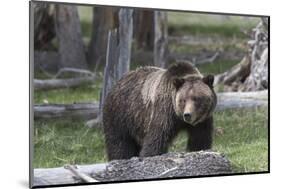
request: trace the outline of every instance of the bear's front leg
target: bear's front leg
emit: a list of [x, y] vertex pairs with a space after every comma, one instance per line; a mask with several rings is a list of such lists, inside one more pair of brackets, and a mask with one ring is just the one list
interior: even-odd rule
[[188, 129], [188, 138], [187, 151], [197, 151], [211, 149], [212, 145], [213, 135], [213, 118], [211, 117], [204, 121]]

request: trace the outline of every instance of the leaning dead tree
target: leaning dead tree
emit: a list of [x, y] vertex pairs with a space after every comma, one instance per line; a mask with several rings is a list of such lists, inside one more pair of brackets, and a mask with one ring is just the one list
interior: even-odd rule
[[148, 157], [143, 158], [135, 157], [128, 160], [115, 160], [108, 163], [92, 165], [74, 166], [70, 166], [58, 168], [40, 169], [34, 169], [34, 179], [33, 184], [34, 186], [43, 185], [66, 184], [92, 182], [104, 182], [128, 180], [157, 179], [155, 178], [175, 178], [195, 176], [201, 176], [225, 174], [231, 174], [232, 172], [231, 166], [229, 160], [223, 155], [216, 152], [208, 151], [199, 151], [201, 152], [183, 153], [169, 153], [158, 156]]
[[125, 9], [121, 8], [118, 15], [119, 19], [119, 27], [113, 30], [109, 31], [108, 36], [107, 50], [106, 59], [106, 64], [104, 70], [104, 74], [103, 87], [100, 98], [100, 114], [97, 118], [86, 123], [86, 125], [90, 127], [96, 124], [101, 122], [102, 116], [102, 109], [106, 96], [110, 90], [118, 80], [122, 77], [124, 73], [128, 72], [130, 68], [131, 50], [132, 37], [133, 29], [133, 22], [132, 18], [133, 10], [131, 9]]
[[[34, 105], [34, 119], [74, 119], [87, 120], [91, 119], [96, 118], [94, 124], [92, 119], [86, 126], [92, 127], [97, 123], [98, 117], [100, 110], [100, 105], [97, 103], [76, 103], [74, 104], [54, 104]], [[247, 92], [231, 92], [219, 93], [217, 94], [218, 98], [218, 103], [215, 111], [220, 111], [228, 109], [250, 108], [263, 107], [268, 105], [268, 90], [263, 91]]]
[[129, 71], [131, 53], [132, 31], [132, 17], [133, 9], [120, 9], [119, 14], [119, 28], [111, 31], [108, 34], [108, 42], [107, 47], [106, 64], [104, 70], [104, 75], [103, 88], [101, 96], [100, 105], [102, 107], [106, 96], [115, 83], [121, 78], [123, 74]]
[[59, 46], [60, 62], [60, 67], [83, 68], [87, 68], [86, 56], [82, 39], [82, 33], [79, 18], [77, 7], [73, 5], [67, 5], [59, 4], [55, 6], [55, 22], [56, 34], [58, 41]]
[[215, 77], [215, 84], [223, 84], [233, 91], [250, 91], [263, 90], [268, 89], [268, 45], [268, 36], [269, 38], [268, 29], [268, 18], [263, 17], [261, 22], [253, 29], [252, 36], [252, 40], [248, 41], [249, 51], [239, 64], [236, 65], [229, 70], [224, 73], [220, 74]]

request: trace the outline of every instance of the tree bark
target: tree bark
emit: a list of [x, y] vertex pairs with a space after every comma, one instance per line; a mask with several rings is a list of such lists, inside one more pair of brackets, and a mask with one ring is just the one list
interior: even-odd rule
[[262, 22], [254, 29], [254, 38], [253, 40], [248, 42], [251, 47], [250, 51], [251, 55], [251, 72], [244, 84], [244, 91], [263, 90], [268, 88], [268, 35], [268, 18], [262, 18]]
[[72, 5], [57, 4], [55, 7], [55, 16], [56, 34], [58, 39], [60, 58], [60, 67], [81, 68], [87, 68], [87, 65], [85, 51], [82, 39], [82, 35], [80, 23], [78, 13], [77, 7]]
[[[168, 178], [215, 175], [222, 174], [231, 174], [232, 172], [230, 162], [225, 156], [215, 152], [207, 151], [199, 151], [201, 152], [181, 153], [169, 153], [159, 156], [147, 157], [143, 158], [135, 157], [128, 160], [118, 160], [112, 161], [106, 164], [90, 165], [82, 166], [75, 170], [79, 173], [82, 173], [95, 179], [95, 181], [110, 182], [110, 181], [141, 180], [145, 179]], [[74, 174], [63, 168], [51, 168], [47, 169], [34, 169], [34, 181], [33, 185], [36, 186], [46, 183], [47, 185], [81, 183], [84, 178], [73, 178]]]
[[88, 50], [88, 58], [89, 66], [92, 68], [96, 68], [100, 65], [105, 63], [107, 44], [108, 36], [108, 32], [114, 28], [118, 27], [118, 8], [108, 7], [94, 7], [93, 10], [93, 19], [92, 30], [92, 34]]
[[46, 50], [50, 49], [52, 45], [51, 44], [52, 39], [55, 37], [54, 17], [54, 12], [50, 4], [43, 2], [33, 2], [34, 10], [34, 48], [37, 50]]
[[136, 9], [133, 16], [134, 22], [134, 36], [136, 43], [138, 49], [141, 49], [147, 51], [153, 51], [154, 43], [154, 11], [149, 10], [137, 9]]
[[108, 34], [107, 54], [106, 59], [106, 64], [104, 70], [104, 76], [103, 87], [100, 99], [100, 114], [101, 114], [100, 118], [102, 118], [102, 109], [105, 99], [107, 95], [110, 90], [114, 85], [125, 73], [129, 71], [131, 52], [132, 31], [133, 27], [132, 22], [132, 17], [133, 9], [120, 9], [119, 14], [119, 28], [111, 31]]
[[168, 50], [168, 36], [167, 17], [167, 13], [163, 11], [155, 11], [154, 14], [154, 58], [154, 64], [155, 66], [164, 68], [166, 62]]

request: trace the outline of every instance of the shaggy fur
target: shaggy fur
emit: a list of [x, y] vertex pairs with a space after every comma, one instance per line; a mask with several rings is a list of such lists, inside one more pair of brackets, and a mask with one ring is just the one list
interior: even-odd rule
[[[154, 67], [144, 67], [130, 72], [122, 77], [108, 94], [103, 109], [103, 121], [106, 143], [108, 160], [119, 159], [128, 159], [134, 156], [141, 156], [141, 157], [158, 155], [167, 152], [169, 144], [179, 131], [183, 129], [187, 131], [189, 137], [187, 148], [191, 151], [203, 150], [211, 148], [212, 140], [213, 121], [212, 114], [216, 104], [216, 96], [212, 88], [213, 76], [203, 77], [197, 69], [190, 64], [184, 63], [179, 63], [172, 66], [166, 70]], [[183, 116], [186, 111], [191, 111], [192, 115], [189, 121], [186, 121]]]

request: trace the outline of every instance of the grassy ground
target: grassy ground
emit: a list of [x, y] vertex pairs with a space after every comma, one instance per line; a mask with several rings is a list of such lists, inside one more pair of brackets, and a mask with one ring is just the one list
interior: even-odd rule
[[[229, 110], [215, 113], [215, 125], [216, 129], [213, 149], [219, 152], [226, 154], [230, 160], [236, 172], [266, 171], [268, 163], [268, 128], [267, 123], [268, 115], [267, 108], [257, 108], [259, 109], [237, 110]], [[44, 167], [53, 167], [62, 166], [68, 163], [86, 164], [102, 162], [106, 162], [104, 139], [101, 129], [90, 129], [84, 126], [84, 122], [63, 120], [57, 121], [40, 121], [36, 120], [34, 124], [34, 146], [35, 144], [34, 165], [35, 168]], [[215, 15], [210, 17], [200, 14], [201, 15], [188, 14], [188, 16], [181, 14], [169, 13], [169, 31], [179, 35], [186, 34], [200, 36], [207, 36], [218, 35], [230, 42], [234, 37], [239, 43], [226, 44], [227, 48], [240, 48], [240, 42], [244, 40], [244, 36], [241, 30], [248, 29], [256, 24], [257, 19], [247, 19], [240, 17], [232, 17], [224, 18]], [[34, 102], [39, 104], [44, 103], [68, 103], [81, 102], [98, 101], [101, 82], [99, 79], [94, 85], [87, 85], [72, 89], [61, 89], [49, 91], [36, 91], [34, 95]], [[199, 68], [202, 73], [220, 73], [234, 65], [238, 61], [220, 60], [212, 64], [201, 65]], [[92, 17], [92, 8], [80, 7], [79, 11], [84, 39], [88, 42], [91, 32], [90, 21]], [[185, 150], [187, 139], [185, 133], [180, 133], [171, 146], [170, 151], [180, 152]], [[212, 46], [204, 47], [200, 46], [186, 47], [173, 47], [172, 51], [183, 52], [190, 52], [199, 51], [203, 48], [214, 49], [220, 48], [220, 46]], [[224, 24], [226, 19], [228, 24]]]
[[[266, 171], [268, 166], [268, 142], [267, 108], [259, 108], [248, 110], [231, 110], [215, 113], [215, 124], [216, 130], [214, 137], [214, 150], [225, 154], [231, 162], [235, 172], [247, 172]], [[86, 164], [102, 162], [106, 162], [104, 139], [101, 129], [90, 129], [84, 126], [84, 122], [62, 121], [51, 121], [49, 122], [35, 121], [35, 150], [34, 167], [53, 167], [62, 166], [68, 163]], [[180, 152], [185, 150], [187, 138], [185, 133], [180, 133], [171, 146], [169, 151]]]

